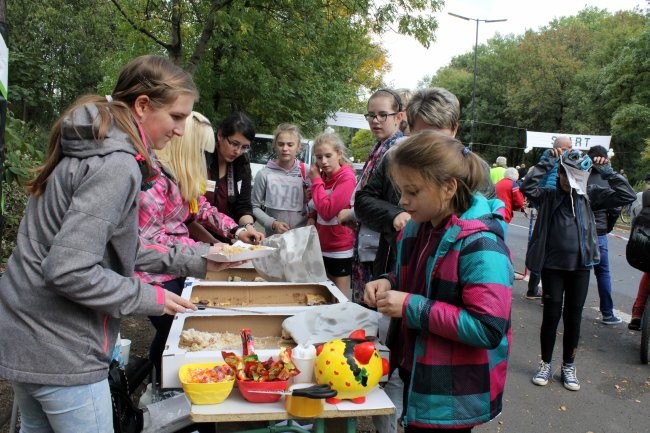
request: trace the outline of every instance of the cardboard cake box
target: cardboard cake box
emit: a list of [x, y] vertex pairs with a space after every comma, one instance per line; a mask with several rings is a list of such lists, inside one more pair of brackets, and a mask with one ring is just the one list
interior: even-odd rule
[[275, 308], [277, 313], [293, 315], [317, 305], [327, 305], [348, 302], [347, 297], [330, 281], [315, 283], [299, 283], [265, 282], [252, 283], [246, 282], [217, 282], [201, 280], [189, 280], [182, 293], [182, 297], [196, 303], [207, 301], [207, 308], [194, 314], [211, 314], [219, 312], [226, 314], [256, 311], [266, 312], [270, 307]]
[[[290, 315], [274, 313], [270, 311], [266, 314], [254, 314], [226, 315], [222, 314], [198, 315], [194, 313], [178, 314], [173, 321], [162, 358], [161, 384], [162, 388], [181, 388], [178, 373], [179, 369], [183, 364], [200, 362], [223, 361], [221, 350], [190, 351], [179, 347], [181, 332], [188, 329], [193, 329], [206, 332], [228, 332], [239, 335], [242, 328], [250, 328], [254, 343], [256, 338], [269, 337], [282, 337], [282, 322]], [[262, 361], [272, 357], [277, 360], [279, 355], [280, 345], [276, 348], [264, 349], [256, 349], [255, 352]], [[226, 349], [226, 351], [242, 354], [242, 348], [240, 344], [237, 349]], [[296, 345], [292, 340], [284, 340], [282, 344], [291, 347]]]
[[237, 281], [246, 282], [254, 282], [256, 278], [263, 279], [263, 277], [256, 271], [254, 267], [247, 265], [244, 265], [219, 271], [208, 271], [204, 280], [210, 281], [239, 282]]

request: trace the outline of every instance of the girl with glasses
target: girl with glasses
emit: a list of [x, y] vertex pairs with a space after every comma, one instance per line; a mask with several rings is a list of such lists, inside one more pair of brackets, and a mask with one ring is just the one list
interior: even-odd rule
[[[247, 153], [255, 136], [255, 129], [252, 121], [247, 115], [241, 112], [234, 112], [223, 119], [217, 130], [215, 148], [209, 149], [205, 154], [208, 170], [208, 179], [205, 196], [209, 203], [230, 217], [242, 227], [252, 227], [254, 221], [251, 199], [251, 168]], [[228, 239], [215, 232], [210, 231], [216, 238], [227, 243]]]

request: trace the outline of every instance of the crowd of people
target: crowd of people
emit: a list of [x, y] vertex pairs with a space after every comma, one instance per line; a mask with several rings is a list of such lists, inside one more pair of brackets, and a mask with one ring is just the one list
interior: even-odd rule
[[[612, 169], [606, 149], [595, 147], [586, 154], [571, 148], [570, 138], [561, 136], [528, 171], [523, 164], [509, 168], [505, 157], [499, 155], [492, 169], [479, 155], [455, 138], [459, 130], [460, 104], [457, 97], [442, 87], [411, 91], [382, 88], [370, 95], [365, 116], [375, 140], [358, 181], [342, 138], [328, 130], [313, 140], [314, 163], [298, 160], [303, 140], [297, 124], [279, 124], [272, 139], [275, 155], [253, 179], [247, 156], [256, 133], [252, 120], [243, 112], [231, 112], [218, 125], [192, 109], [198, 94], [191, 77], [166, 59], [143, 55], [123, 67], [111, 96], [82, 96], [63, 114], [52, 129], [46, 160], [29, 186], [31, 196], [18, 234], [17, 245], [0, 280], [1, 376], [11, 382], [22, 415], [22, 431], [113, 431], [107, 372], [121, 317], [130, 314], [148, 315], [156, 331], [149, 353], [159, 375], [161, 357], [174, 313], [197, 309], [180, 295], [186, 278], [241, 264], [209, 262], [203, 257], [235, 239], [254, 244], [299, 227], [316, 226], [327, 275], [348, 298], [383, 314], [378, 337], [391, 349], [389, 381], [384, 388], [397, 407], [397, 414], [373, 419], [379, 433], [395, 433], [400, 421], [407, 432], [467, 432], [501, 413], [512, 338], [511, 309], [515, 271], [505, 237], [514, 211], [524, 211], [526, 198], [538, 213], [525, 261], [531, 275], [527, 298], [544, 300], [540, 335], [541, 359], [532, 383], [542, 386], [549, 383], [556, 332], [561, 316], [564, 321], [561, 381], [568, 390], [580, 390], [575, 361], [583, 309], [592, 267], [597, 278], [603, 324], [620, 323], [613, 311], [607, 241], [617, 210], [637, 197], [624, 176]], [[648, 276], [644, 274], [638, 296], [648, 296]], [[636, 303], [630, 328], [639, 325], [639, 309]]]

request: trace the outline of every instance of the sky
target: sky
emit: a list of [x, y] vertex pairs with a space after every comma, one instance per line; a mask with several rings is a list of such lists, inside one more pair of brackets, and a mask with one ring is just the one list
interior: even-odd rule
[[612, 12], [620, 10], [630, 10], [638, 6], [643, 9], [648, 6], [645, 0], [473, 0], [447, 0], [443, 10], [436, 14], [439, 24], [436, 34], [436, 41], [431, 44], [428, 51], [413, 38], [391, 33], [384, 35], [381, 43], [388, 53], [388, 60], [392, 67], [390, 72], [385, 77], [386, 84], [394, 88], [417, 88], [417, 83], [427, 75], [434, 75], [439, 68], [448, 64], [454, 56], [468, 52], [473, 52], [476, 35], [476, 20], [467, 21], [448, 15], [449, 12], [471, 18], [486, 20], [507, 19], [506, 22], [485, 23], [479, 21], [478, 38], [479, 45], [499, 33], [503, 35], [512, 34], [519, 35], [528, 30], [537, 30], [556, 18], [575, 15], [586, 6], [592, 6]]

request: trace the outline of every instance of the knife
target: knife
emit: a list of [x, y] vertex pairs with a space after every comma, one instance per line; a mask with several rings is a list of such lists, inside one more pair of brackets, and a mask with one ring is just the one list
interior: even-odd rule
[[318, 399], [331, 398], [337, 396], [337, 391], [332, 389], [328, 384], [320, 384], [305, 388], [300, 388], [292, 390], [284, 391], [255, 390], [247, 391], [252, 393], [275, 394], [297, 396], [313, 399]]
[[213, 309], [215, 309], [225, 311], [232, 311], [245, 313], [250, 314], [265, 314], [264, 312], [252, 310], [242, 309], [238, 308], [224, 307], [209, 306], [201, 303], [194, 303], [195, 306], [197, 306], [198, 310]]

